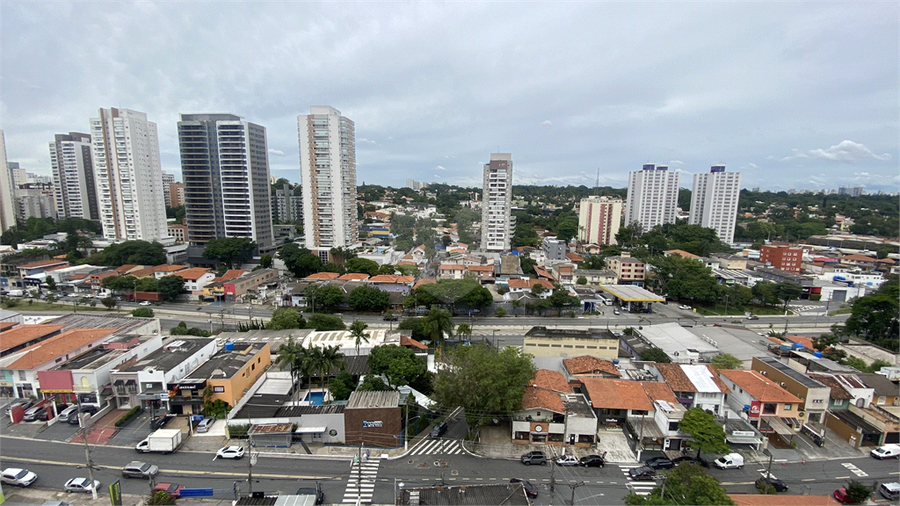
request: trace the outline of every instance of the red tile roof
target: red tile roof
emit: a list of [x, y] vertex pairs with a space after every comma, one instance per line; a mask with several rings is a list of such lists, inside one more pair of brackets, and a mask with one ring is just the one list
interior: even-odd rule
[[80, 348], [112, 333], [117, 329], [73, 329], [23, 349], [24, 353], [16, 360], [5, 368], [9, 369], [32, 369]]
[[38, 338], [52, 333], [58, 331], [64, 327], [63, 325], [40, 324], [36, 325], [21, 325], [16, 328], [3, 332], [0, 341], [0, 350], [7, 350]]
[[680, 256], [684, 258], [695, 259], [701, 258], [699, 256], [683, 250], [677, 249], [669, 250], [663, 252], [667, 255], [675, 254]]
[[[697, 388], [691, 381], [680, 364], [664, 363], [657, 363], [656, 366], [662, 376], [664, 381], [668, 384], [672, 391], [679, 392], [697, 392]], [[715, 370], [709, 366], [704, 364], [709, 372], [709, 377], [723, 393], [730, 393], [731, 390], [726, 385], [719, 377]]]
[[586, 355], [563, 360], [565, 365], [570, 374], [576, 375], [589, 374], [609, 374], [617, 377], [621, 377], [621, 373], [616, 369], [614, 364], [610, 361], [600, 359], [592, 356]]
[[632, 410], [653, 411], [653, 406], [640, 382], [616, 379], [598, 378], [582, 378], [582, 382], [594, 409], [625, 409]]
[[450, 271], [461, 270], [465, 270], [467, 266], [460, 264], [441, 264], [439, 268], [439, 270], [446, 270]]
[[175, 272], [187, 269], [187, 267], [183, 265], [175, 264], [162, 264], [154, 267], [154, 272]]
[[19, 266], [19, 268], [23, 268], [27, 269], [36, 268], [47, 266], [54, 265], [61, 263], [67, 264], [67, 262], [58, 260], [46, 260], [40, 261], [33, 262]]
[[195, 281], [204, 275], [211, 272], [210, 269], [199, 267], [192, 268], [183, 270], [173, 273], [173, 275], [180, 277], [185, 280]]
[[759, 494], [727, 494], [738, 506], [836, 506], [840, 504], [830, 495], [809, 495], [787, 494], [782, 494], [765, 495]]
[[653, 382], [644, 381], [639, 382], [647, 395], [651, 401], [659, 400], [666, 401], [675, 404], [679, 403], [672, 390], [668, 384], [664, 382]]
[[469, 271], [492, 272], [493, 272], [494, 268], [492, 265], [471, 265], [466, 267]]
[[369, 278], [369, 274], [359, 273], [347, 273], [337, 278], [338, 280], [355, 281], [364, 281]]
[[572, 253], [570, 252], [565, 255], [567, 259], [573, 262], [579, 263], [584, 261], [585, 259], [584, 257], [576, 253]]
[[720, 375], [724, 376], [740, 387], [755, 399], [762, 402], [777, 403], [787, 403], [798, 404], [802, 402], [800, 399], [756, 371], [738, 370], [719, 370]]
[[339, 273], [329, 272], [318, 272], [310, 275], [303, 279], [310, 280], [331, 280], [335, 279], [341, 275]]
[[560, 397], [559, 393], [568, 393], [572, 391], [563, 375], [557, 372], [544, 369], [539, 369], [536, 373], [531, 385], [526, 387], [523, 396], [522, 405], [523, 409], [534, 409], [538, 408], [550, 410], [559, 413], [565, 413], [565, 405]]
[[822, 383], [830, 388], [830, 397], [833, 399], [853, 399], [853, 397], [841, 384], [837, 379], [830, 375], [822, 375], [810, 373], [807, 376]]
[[238, 278], [243, 275], [246, 271], [238, 269], [229, 269], [221, 276], [214, 278], [211, 282], [222, 282], [227, 281]]
[[421, 286], [428, 284], [436, 283], [437, 281], [436, 279], [430, 278], [425, 278], [417, 281], [415, 285], [414, 284], [414, 289], [418, 288]]

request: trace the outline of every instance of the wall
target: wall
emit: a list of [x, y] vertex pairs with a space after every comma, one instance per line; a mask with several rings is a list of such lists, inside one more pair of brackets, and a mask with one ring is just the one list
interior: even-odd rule
[[526, 337], [524, 343], [524, 352], [532, 354], [536, 357], [557, 357], [566, 358], [587, 355], [606, 360], [612, 360], [618, 358], [619, 339], [571, 338], [549, 337]]
[[[357, 445], [362, 444], [366, 446], [385, 447], [396, 447], [402, 444], [400, 437], [402, 430], [401, 409], [398, 407], [346, 409], [344, 414], [346, 437], [346, 445]], [[364, 422], [381, 421], [381, 427], [365, 427]]]

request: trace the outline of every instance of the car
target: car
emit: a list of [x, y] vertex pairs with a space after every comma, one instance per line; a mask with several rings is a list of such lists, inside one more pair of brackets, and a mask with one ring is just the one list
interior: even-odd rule
[[0, 483], [23, 487], [29, 486], [37, 480], [37, 475], [34, 473], [25, 469], [17, 468], [7, 468], [0, 473]]
[[46, 410], [46, 404], [41, 406], [34, 406], [25, 411], [22, 421], [26, 422], [31, 422], [39, 420], [43, 416], [45, 416]]
[[691, 306], [687, 305], [681, 305], [680, 304], [679, 309], [684, 310], [691, 310], [692, 308]]
[[889, 444], [876, 448], [870, 451], [870, 455], [878, 460], [900, 458], [900, 445], [894, 444]]
[[697, 465], [708, 468], [710, 464], [709, 465], [709, 461], [702, 457], [697, 457], [688, 455], [684, 455], [671, 460], [677, 465], [681, 465], [679, 464], [685, 463]]
[[664, 469], [670, 469], [675, 467], [675, 463], [667, 457], [661, 457], [654, 457], [649, 459], [645, 461], [645, 465], [655, 470]]
[[588, 455], [580, 459], [580, 464], [585, 467], [598, 467], [603, 468], [605, 465], [605, 460], [602, 456], [598, 455]]
[[204, 433], [208, 432], [210, 428], [216, 421], [216, 417], [211, 416], [205, 418], [198, 423], [195, 429], [197, 433]]
[[842, 487], [835, 490], [832, 495], [834, 499], [838, 502], [842, 504], [847, 504], [850, 500], [846, 488]]
[[396, 315], [386, 315], [383, 317], [383, 321], [398, 321], [399, 319], [400, 318]]
[[448, 428], [448, 425], [446, 421], [442, 421], [433, 427], [429, 434], [429, 437], [434, 438], [438, 438], [446, 432]]
[[618, 309], [614, 309], [613, 312], [614, 315], [620, 315], [620, 310]]
[[555, 461], [556, 464], [562, 466], [572, 466], [581, 465], [579, 459], [573, 455], [569, 454], [562, 456], [558, 457]]
[[537, 450], [536, 451], [532, 451], [522, 455], [520, 460], [524, 465], [528, 465], [537, 464], [543, 466], [547, 464], [547, 459], [543, 451]]
[[318, 505], [324, 504], [325, 500], [325, 496], [320, 483], [316, 482], [314, 487], [301, 487], [296, 491], [296, 495], [315, 496], [315, 504]]
[[162, 428], [175, 418], [175, 415], [167, 415], [161, 416], [157, 416], [151, 419], [150, 428], [155, 431]]
[[66, 492], [83, 493], [89, 493], [100, 488], [100, 484], [99, 480], [94, 480], [92, 488], [90, 478], [80, 477], [77, 478], [72, 478], [65, 483], [64, 488]]
[[122, 476], [129, 478], [148, 478], [157, 474], [159, 470], [157, 466], [148, 463], [137, 461], [133, 461], [122, 468]]
[[762, 491], [766, 490], [766, 484], [772, 487], [777, 492], [783, 492], [788, 490], [788, 486], [781, 480], [773, 477], [768, 477], [762, 476], [756, 480], [755, 484], [757, 488]]
[[236, 445], [228, 446], [222, 448], [217, 451], [216, 456], [217, 458], [230, 459], [240, 459], [244, 457], [245, 451], [244, 447]]
[[12, 409], [16, 406], [21, 406], [23, 410], [27, 410], [31, 408], [34, 404], [34, 400], [30, 399], [17, 399], [9, 404], [9, 405], [6, 409], [5, 413], [9, 414]]
[[751, 314], [749, 315], [747, 315], [746, 319], [749, 320], [758, 320], [759, 318], [758, 316]]
[[[95, 406], [89, 405], [80, 405], [80, 414], [85, 414], [86, 413], [90, 415], [96, 414], [99, 410], [99, 408]], [[79, 425], [79, 420], [80, 416], [75, 416], [71, 414], [68, 418], [68, 424]]]
[[532, 483], [530, 481], [517, 478], [511, 478], [509, 482], [512, 484], [515, 483], [520, 483], [523, 485], [525, 492], [527, 496], [533, 499], [538, 497], [538, 488]]
[[647, 466], [640, 466], [629, 470], [629, 476], [632, 480], [637, 481], [654, 481], [657, 475], [656, 471], [651, 468]]
[[175, 498], [180, 498], [181, 490], [185, 488], [184, 486], [176, 483], [162, 482], [157, 483], [153, 490], [156, 491], [165, 491], [171, 496]]
[[878, 489], [879, 494], [885, 498], [891, 501], [895, 501], [900, 498], [900, 483], [894, 482], [888, 483], [881, 483]]

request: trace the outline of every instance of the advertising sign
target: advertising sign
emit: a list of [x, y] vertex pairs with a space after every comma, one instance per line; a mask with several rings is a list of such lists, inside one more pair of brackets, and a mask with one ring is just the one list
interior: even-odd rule
[[748, 414], [750, 418], [757, 418], [760, 416], [761, 408], [761, 402], [757, 400], [753, 400], [755, 401], [751, 401], [750, 409]]

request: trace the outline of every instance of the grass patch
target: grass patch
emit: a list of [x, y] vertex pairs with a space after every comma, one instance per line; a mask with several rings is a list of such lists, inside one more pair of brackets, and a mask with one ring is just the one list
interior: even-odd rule
[[[11, 305], [6, 303], [0, 304], [3, 309], [8, 309], [30, 311], [57, 311], [76, 312], [76, 307], [68, 304], [53, 304], [41, 301], [35, 301], [31, 303], [21, 301]], [[89, 305], [77, 305], [77, 311], [107, 311], [106, 307], [98, 303], [96, 307], [92, 307]]]
[[829, 311], [828, 316], [833, 316], [845, 314], [851, 314], [852, 312], [852, 308], [844, 308], [833, 311]]
[[703, 316], [730, 316], [745, 317], [747, 313], [758, 315], [769, 315], [784, 316], [784, 312], [781, 307], [773, 306], [747, 306], [737, 309], [729, 306], [727, 314], [725, 312], [725, 308], [724, 304], [717, 304], [711, 307], [697, 306], [693, 306], [697, 314]]

